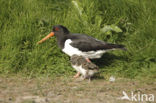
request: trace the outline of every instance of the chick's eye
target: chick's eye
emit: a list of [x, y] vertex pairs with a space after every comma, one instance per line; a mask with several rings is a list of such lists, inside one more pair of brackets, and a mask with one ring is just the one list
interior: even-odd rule
[[59, 28], [57, 27], [56, 26], [55, 31], [59, 31]]

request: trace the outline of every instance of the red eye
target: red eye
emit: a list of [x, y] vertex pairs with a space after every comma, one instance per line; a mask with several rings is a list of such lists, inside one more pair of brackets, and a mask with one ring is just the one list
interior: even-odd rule
[[57, 27], [56, 26], [55, 31], [58, 31], [60, 29]]

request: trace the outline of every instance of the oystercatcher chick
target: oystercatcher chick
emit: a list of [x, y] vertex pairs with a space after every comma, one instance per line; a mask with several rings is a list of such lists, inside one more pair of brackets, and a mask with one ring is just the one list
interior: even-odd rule
[[87, 59], [82, 56], [79, 56], [74, 54], [73, 57], [72, 55], [70, 61], [72, 66], [75, 70], [81, 74], [82, 81], [83, 80], [88, 78], [90, 82], [92, 76], [96, 73], [98, 72], [99, 68], [98, 66], [91, 62], [89, 62], [86, 60]]
[[[73, 56], [75, 54], [79, 56], [81, 56], [85, 57], [88, 62], [91, 62], [90, 59], [101, 58], [104, 53], [111, 50], [115, 50], [120, 49], [125, 50], [125, 49], [124, 45], [121, 45], [109, 43], [103, 42], [105, 41], [98, 40], [92, 37], [85, 34], [74, 33], [70, 33], [69, 30], [65, 27], [61, 25], [55, 25], [57, 26], [53, 26], [52, 32], [37, 43], [39, 44], [43, 42], [49, 38], [53, 36], [55, 36], [57, 40], [57, 43], [59, 47], [65, 53], [70, 56]], [[75, 78], [77, 77], [81, 74], [79, 72], [74, 76]]]

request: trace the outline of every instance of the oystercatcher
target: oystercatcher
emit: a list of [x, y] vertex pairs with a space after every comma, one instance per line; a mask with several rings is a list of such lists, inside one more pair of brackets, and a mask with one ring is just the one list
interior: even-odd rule
[[[84, 56], [89, 63], [91, 61], [88, 59], [93, 59], [102, 57], [102, 55], [106, 52], [110, 50], [114, 50], [119, 49], [125, 50], [124, 46], [122, 45], [115, 44], [109, 43], [103, 42], [105, 41], [98, 40], [90, 36], [83, 34], [74, 33], [70, 33], [70, 31], [65, 27], [61, 25], [57, 25], [53, 26], [52, 32], [37, 43], [39, 44], [51, 37], [54, 36], [56, 36], [57, 41], [58, 45], [64, 53], [65, 53], [70, 56], [74, 55], [75, 54], [79, 56]], [[80, 74], [81, 73], [77, 73], [74, 77], [78, 77]]]
[[75, 55], [71, 56], [71, 59], [70, 59], [72, 67], [78, 72], [81, 73], [82, 76], [81, 77], [82, 81], [83, 80], [88, 78], [90, 82], [91, 77], [96, 73], [98, 72], [99, 67], [93, 63], [91, 62], [89, 62], [86, 60], [87, 59], [82, 56], [80, 56], [73, 54]]

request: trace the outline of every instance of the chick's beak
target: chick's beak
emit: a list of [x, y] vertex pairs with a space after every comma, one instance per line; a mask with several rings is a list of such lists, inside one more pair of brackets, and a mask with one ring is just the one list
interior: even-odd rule
[[49, 34], [41, 40], [38, 42], [36, 43], [39, 44], [43, 42], [49, 38], [53, 36], [54, 36], [54, 32], [52, 32]]

